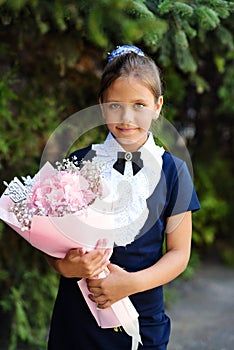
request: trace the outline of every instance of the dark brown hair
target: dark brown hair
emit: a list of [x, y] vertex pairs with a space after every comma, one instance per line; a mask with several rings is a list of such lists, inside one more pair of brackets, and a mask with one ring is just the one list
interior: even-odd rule
[[133, 52], [125, 54], [116, 57], [110, 62], [108, 62], [104, 69], [101, 80], [100, 84], [99, 97], [101, 102], [103, 102], [105, 92], [111, 85], [114, 81], [120, 77], [129, 77], [130, 75], [141, 80], [152, 92], [155, 97], [155, 102], [162, 94], [162, 87], [159, 70], [155, 63], [152, 59], [147, 56], [140, 56]]

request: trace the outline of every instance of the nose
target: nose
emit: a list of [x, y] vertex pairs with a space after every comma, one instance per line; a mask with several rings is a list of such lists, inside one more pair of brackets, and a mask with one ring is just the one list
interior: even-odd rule
[[121, 116], [121, 122], [125, 124], [129, 124], [134, 122], [135, 118], [135, 111], [133, 110], [133, 106], [129, 104], [128, 106], [127, 104], [123, 106]]

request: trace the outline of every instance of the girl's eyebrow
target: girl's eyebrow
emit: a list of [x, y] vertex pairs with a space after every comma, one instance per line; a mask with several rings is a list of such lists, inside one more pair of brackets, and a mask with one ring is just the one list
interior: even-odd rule
[[122, 102], [122, 101], [115, 99], [108, 99], [110, 100], [106, 100], [106, 103], [114, 102], [119, 103], [117, 102]]
[[142, 99], [138, 99], [130, 101], [130, 102], [128, 100], [128, 102], [117, 99], [107, 99], [105, 103], [112, 103], [110, 102], [118, 103], [134, 103], [132, 104], [137, 103], [142, 104], [147, 103], [147, 100]]
[[137, 99], [139, 100], [135, 100], [134, 103], [138, 103], [140, 104], [143, 103], [141, 104], [147, 103], [147, 100], [141, 99]]

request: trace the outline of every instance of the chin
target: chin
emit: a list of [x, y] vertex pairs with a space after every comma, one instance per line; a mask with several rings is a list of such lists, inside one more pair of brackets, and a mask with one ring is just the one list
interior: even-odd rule
[[129, 138], [121, 136], [120, 137], [116, 137], [117, 141], [124, 147], [125, 146], [132, 146], [136, 145], [137, 146], [133, 148], [137, 148], [141, 147], [146, 141], [147, 139], [147, 135], [145, 132], [143, 135], [143, 133], [139, 135], [134, 137]]

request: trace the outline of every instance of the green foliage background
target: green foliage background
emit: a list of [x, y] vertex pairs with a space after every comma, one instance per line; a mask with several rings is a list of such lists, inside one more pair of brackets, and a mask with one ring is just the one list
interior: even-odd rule
[[[101, 0], [97, 1], [33, 0], [0, 0], [0, 191], [4, 190], [2, 180], [10, 181], [16, 175], [34, 174], [38, 170], [41, 154], [51, 132], [65, 119], [74, 112], [97, 103], [98, 86], [101, 72], [106, 61], [108, 51], [121, 44], [134, 44], [139, 46], [156, 61], [162, 71], [164, 87], [164, 117], [174, 123], [180, 133], [184, 136], [193, 161], [195, 183], [203, 210], [194, 215], [194, 229], [193, 242], [194, 250], [202, 256], [212, 253], [227, 263], [234, 264], [233, 253], [234, 240], [231, 229], [234, 225], [233, 206], [233, 131], [234, 69], [233, 16], [234, 2], [221, 0], [170, 1], [166, 0]], [[57, 288], [58, 276], [48, 267], [42, 254], [35, 250], [1, 222], [0, 229], [0, 348], [9, 349], [45, 349], [51, 311]], [[86, 135], [79, 140], [80, 147], [103, 139], [103, 132], [94, 132], [91, 138]]]

